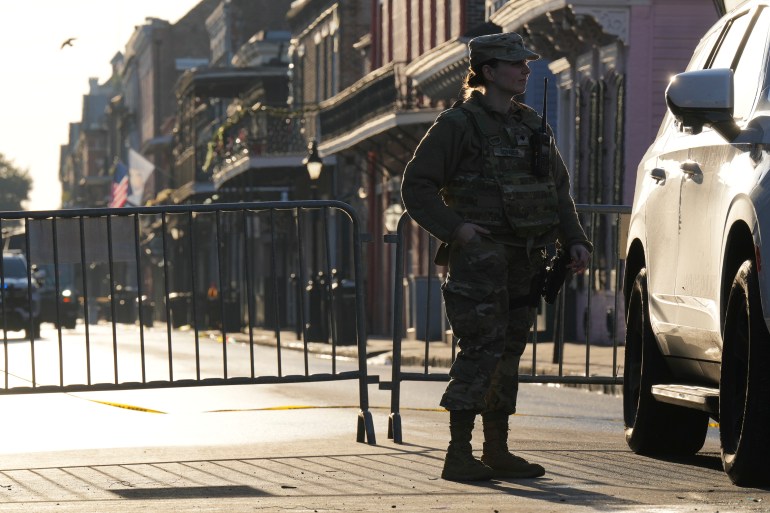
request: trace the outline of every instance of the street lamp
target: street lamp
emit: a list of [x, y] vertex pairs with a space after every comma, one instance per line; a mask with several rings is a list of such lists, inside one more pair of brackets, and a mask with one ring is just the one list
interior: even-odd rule
[[313, 188], [316, 181], [320, 176], [323, 166], [323, 162], [319, 155], [317, 146], [317, 142], [314, 138], [308, 145], [308, 155], [303, 160], [303, 164], [306, 166]]

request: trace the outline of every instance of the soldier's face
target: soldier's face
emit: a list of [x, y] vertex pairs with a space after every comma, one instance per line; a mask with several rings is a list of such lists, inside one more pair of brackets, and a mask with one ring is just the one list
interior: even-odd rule
[[518, 95], [524, 93], [526, 89], [528, 77], [531, 71], [526, 60], [515, 62], [499, 61], [497, 65], [493, 70], [491, 74], [492, 81], [496, 87], [512, 96]]

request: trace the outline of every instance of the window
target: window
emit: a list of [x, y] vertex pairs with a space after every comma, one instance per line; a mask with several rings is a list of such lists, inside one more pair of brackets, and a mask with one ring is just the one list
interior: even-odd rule
[[770, 32], [770, 10], [764, 9], [759, 12], [758, 18], [741, 53], [739, 62], [736, 67], [734, 80], [735, 88], [735, 103], [734, 114], [736, 118], [745, 119], [750, 113], [757, 95], [757, 91], [762, 87], [760, 83], [762, 72], [765, 68], [764, 64], [767, 45], [768, 30]]
[[719, 35], [721, 34], [722, 30], [716, 30], [701, 40], [694, 53], [692, 58], [685, 71], [699, 70], [703, 68]]
[[744, 35], [751, 19], [752, 18], [744, 13], [731, 22], [727, 33], [720, 43], [715, 56], [709, 68], [732, 68], [732, 64]]
[[27, 278], [27, 270], [24, 262], [25, 261], [18, 257], [3, 256], [3, 260], [4, 272], [6, 277], [11, 278]]
[[[709, 68], [732, 68], [735, 73], [734, 118], [739, 119], [744, 119], [749, 115], [757, 97], [757, 91], [761, 85], [760, 81], [767, 44], [767, 36], [770, 29], [770, 11], [761, 8], [755, 16], [749, 16], [746, 12], [731, 21], [727, 34], [723, 37]], [[751, 32], [744, 42], [744, 37], [751, 24], [753, 18], [755, 21], [751, 27]]]

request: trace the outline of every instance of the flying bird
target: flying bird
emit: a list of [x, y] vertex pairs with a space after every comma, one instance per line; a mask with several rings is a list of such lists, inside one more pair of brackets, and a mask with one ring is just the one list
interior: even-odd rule
[[66, 47], [67, 46], [73, 46], [73, 42], [77, 39], [74, 37], [70, 37], [72, 38], [69, 38], [62, 43], [60, 49], [62, 49]]

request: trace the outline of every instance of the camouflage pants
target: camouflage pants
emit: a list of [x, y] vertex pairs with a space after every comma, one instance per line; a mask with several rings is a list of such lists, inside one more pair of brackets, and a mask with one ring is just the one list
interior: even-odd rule
[[477, 412], [500, 411], [510, 414], [515, 413], [518, 388], [518, 367], [535, 315], [533, 307], [516, 305], [519, 299], [529, 294], [533, 278], [543, 264], [542, 249], [536, 249], [528, 254], [526, 248], [502, 245], [481, 237], [477, 237], [462, 248], [454, 243], [450, 248], [447, 278], [442, 287], [447, 316], [454, 334], [458, 339], [459, 352], [450, 370], [450, 381], [440, 403], [447, 410], [472, 410]]

